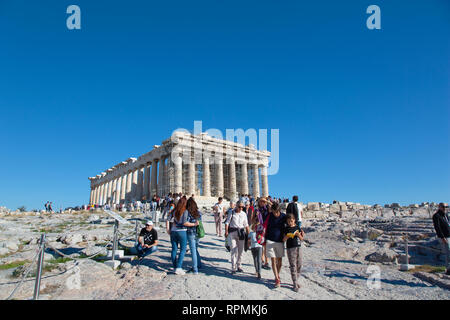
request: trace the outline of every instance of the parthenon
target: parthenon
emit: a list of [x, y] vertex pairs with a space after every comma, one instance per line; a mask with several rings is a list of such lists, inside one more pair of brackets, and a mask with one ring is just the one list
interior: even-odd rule
[[175, 131], [169, 139], [163, 141], [161, 145], [154, 145], [152, 150], [136, 158], [130, 158], [89, 179], [91, 183], [90, 200], [91, 205], [109, 205], [149, 200], [153, 195], [164, 196], [170, 193], [180, 193], [208, 198], [223, 197], [235, 201], [239, 194], [249, 194], [256, 197], [269, 195], [267, 170], [270, 152], [263, 150], [257, 150], [251, 143], [247, 146], [236, 142], [214, 138], [205, 133], [195, 135], [187, 132]]

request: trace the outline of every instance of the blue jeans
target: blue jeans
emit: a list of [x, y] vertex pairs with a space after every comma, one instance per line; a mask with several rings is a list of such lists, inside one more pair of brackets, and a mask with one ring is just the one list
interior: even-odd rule
[[[187, 232], [185, 231], [172, 231], [170, 234], [170, 238], [172, 246], [171, 257], [172, 262], [175, 269], [181, 269], [186, 251], [187, 245]], [[180, 246], [180, 253], [178, 258], [177, 260], [178, 243]]]
[[139, 242], [136, 246], [136, 248], [138, 252], [138, 256], [140, 257], [144, 257], [148, 255], [157, 251], [158, 250], [157, 246], [153, 246], [150, 248], [143, 248], [141, 244]]
[[193, 265], [193, 270], [194, 272], [198, 272], [198, 268], [202, 268], [201, 259], [198, 250], [198, 246], [199, 240], [197, 237], [196, 233], [192, 232], [188, 232], [190, 233], [187, 233], [187, 238], [189, 245], [191, 253]]

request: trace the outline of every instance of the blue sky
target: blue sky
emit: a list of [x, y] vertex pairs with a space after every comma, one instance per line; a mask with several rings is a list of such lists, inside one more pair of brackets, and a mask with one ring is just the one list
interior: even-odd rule
[[[43, 208], [43, 203], [50, 199], [57, 208], [87, 203], [89, 196], [89, 178], [131, 156], [139, 156], [168, 137], [176, 127], [192, 129], [194, 120], [202, 120], [204, 129], [250, 128], [280, 130], [280, 171], [269, 178], [270, 194], [281, 197], [299, 194], [302, 201], [352, 201], [371, 204], [398, 202], [404, 204], [426, 201], [449, 201], [450, 2], [446, 0], [396, 1], [255, 1], [251, 0], [137, 1], [68, 1], [2, 0], [0, 7], [0, 204], [13, 209], [24, 204], [28, 209]], [[66, 7], [72, 4], [80, 5], [82, 18], [82, 30], [67, 30], [66, 25]], [[368, 30], [366, 8], [374, 3], [381, 8], [381, 30]]]

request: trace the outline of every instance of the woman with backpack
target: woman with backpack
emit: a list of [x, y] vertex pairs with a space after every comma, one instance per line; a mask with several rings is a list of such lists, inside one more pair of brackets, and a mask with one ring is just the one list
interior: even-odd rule
[[[172, 244], [171, 258], [173, 265], [175, 274], [180, 275], [184, 275], [185, 273], [182, 268], [184, 257], [186, 252], [187, 242], [187, 227], [195, 227], [199, 224], [198, 220], [196, 223], [189, 223], [188, 218], [189, 213], [186, 209], [187, 203], [186, 197], [184, 195], [178, 202], [176, 207], [170, 215], [169, 218], [166, 222], [166, 228], [169, 235], [170, 233], [171, 246]], [[180, 246], [180, 252], [177, 260], [177, 257], [178, 246]]]
[[[198, 269], [202, 267], [201, 258], [198, 251], [199, 237], [198, 230], [199, 226], [187, 227], [187, 240], [189, 244], [190, 251], [191, 253], [193, 266], [191, 270], [194, 274], [198, 274]], [[188, 212], [188, 222], [199, 225], [202, 217], [201, 213], [198, 209], [198, 207], [193, 197], [190, 197], [187, 201], [186, 208]]]

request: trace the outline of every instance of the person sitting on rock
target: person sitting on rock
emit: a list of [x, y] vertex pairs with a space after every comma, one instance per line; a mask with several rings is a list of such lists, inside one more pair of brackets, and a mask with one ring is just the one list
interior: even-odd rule
[[141, 231], [138, 238], [138, 242], [136, 248], [138, 253], [138, 257], [141, 259], [146, 256], [158, 250], [157, 246], [158, 244], [158, 238], [157, 231], [153, 227], [153, 222], [148, 220], [145, 227]]

